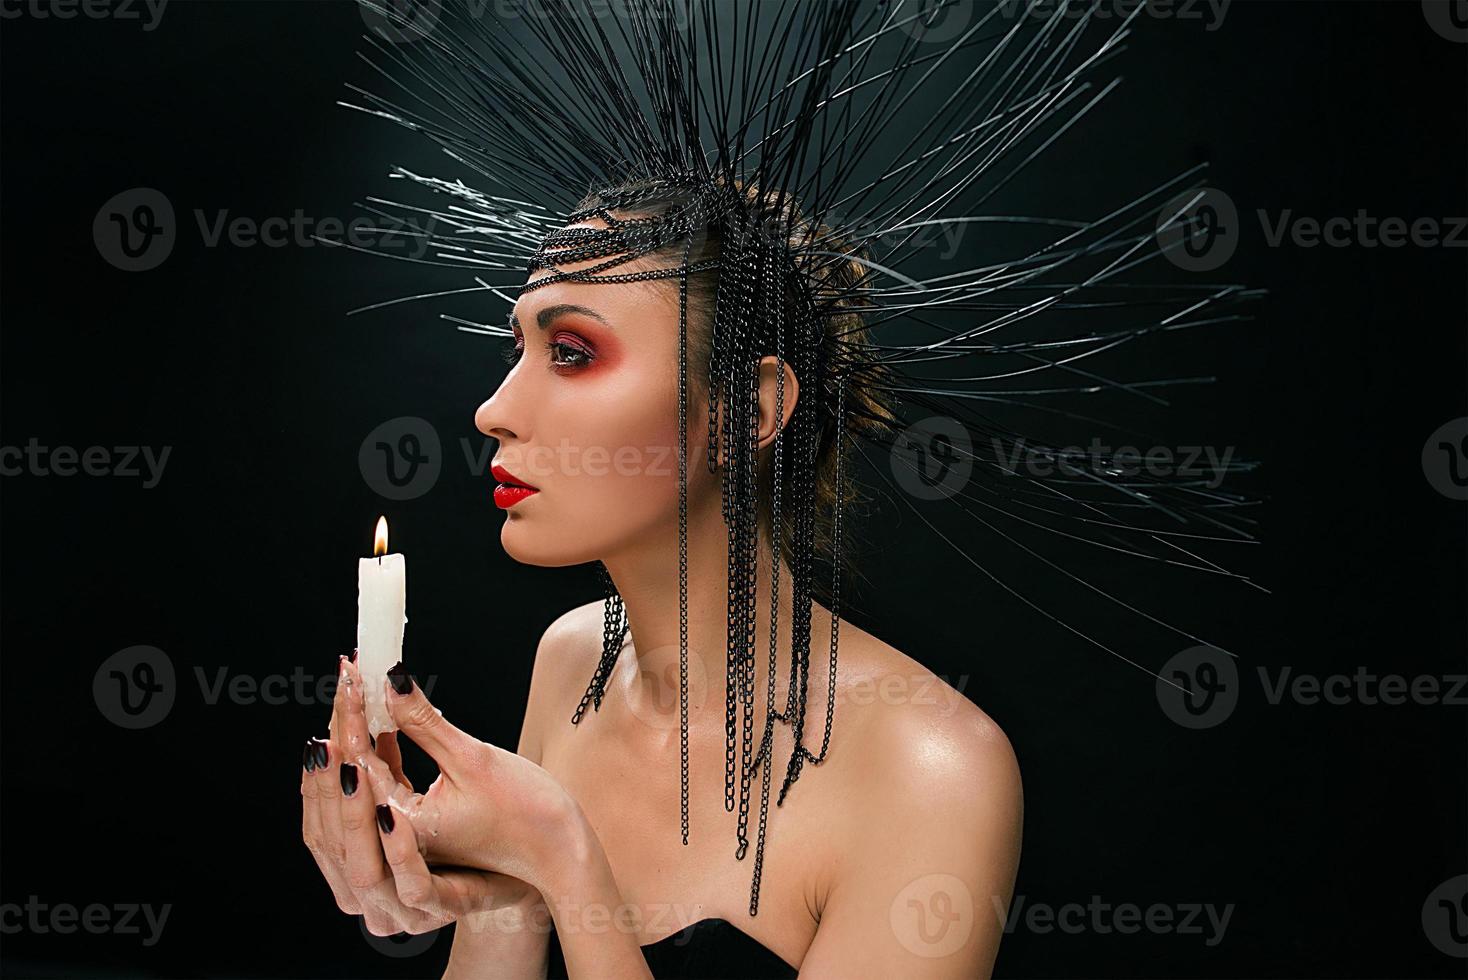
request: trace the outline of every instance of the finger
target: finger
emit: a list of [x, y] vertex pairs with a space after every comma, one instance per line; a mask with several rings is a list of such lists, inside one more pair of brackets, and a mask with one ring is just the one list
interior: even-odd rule
[[[313, 774], [316, 784], [316, 795], [320, 813], [321, 837], [326, 854], [335, 864], [343, 877], [345, 873], [346, 854], [342, 835], [340, 773], [342, 750], [339, 744], [332, 741], [319, 740], [322, 746], [321, 761], [316, 767]], [[338, 698], [342, 686], [338, 683]]]
[[[422, 796], [412, 792], [394, 780], [386, 764], [374, 754], [366, 753], [359, 760], [371, 790], [362, 792], [373, 804], [373, 824], [377, 837], [377, 846], [386, 867], [387, 878], [383, 888], [376, 893], [373, 900], [392, 912], [397, 930], [416, 934], [437, 928], [451, 919], [437, 903], [435, 890], [419, 850], [417, 831], [408, 815], [421, 804]], [[408, 860], [406, 852], [411, 852], [416, 861]]]
[[411, 782], [404, 773], [402, 763], [401, 750], [398, 744], [396, 731], [384, 731], [378, 736], [375, 746], [377, 755], [387, 764], [395, 779], [410, 790], [414, 789]]
[[387, 864], [391, 871], [397, 897], [402, 904], [417, 915], [420, 924], [444, 922], [453, 917], [440, 902], [436, 886], [417, 845], [415, 832], [409, 821], [397, 818], [389, 801], [385, 799], [378, 803], [375, 814], [382, 850]]
[[368, 926], [389, 924], [390, 913], [375, 897], [391, 888], [390, 872], [383, 858], [382, 849], [375, 826], [374, 803], [370, 789], [362, 785], [361, 758], [370, 753], [360, 675], [355, 664], [347, 662], [338, 687], [338, 717], [342, 720], [343, 756], [339, 784], [342, 794], [340, 801], [340, 823], [346, 858], [344, 877], [366, 915], [369, 905], [372, 910]]
[[451, 777], [468, 758], [470, 747], [476, 743], [473, 738], [447, 721], [430, 702], [400, 661], [387, 671], [387, 678], [379, 681], [385, 685], [385, 696], [389, 711], [399, 729], [427, 752], [434, 760], [441, 771]]
[[322, 754], [319, 739], [308, 739], [303, 754], [301, 790], [303, 808], [302, 829], [303, 840], [331, 889], [341, 912], [358, 915], [361, 911], [353, 890], [348, 883], [343, 869], [330, 857], [324, 842], [321, 816], [315, 771]]

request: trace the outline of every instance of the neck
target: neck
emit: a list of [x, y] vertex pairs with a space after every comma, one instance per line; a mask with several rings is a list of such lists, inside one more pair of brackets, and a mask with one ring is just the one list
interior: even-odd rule
[[[678, 537], [676, 523], [669, 535], [652, 535], [646, 547], [602, 559], [625, 605], [632, 645], [620, 655], [633, 662], [632, 670], [622, 667], [613, 673], [613, 682], [640, 711], [679, 714], [680, 623]], [[711, 521], [689, 514], [687, 594], [688, 725], [723, 732], [727, 668], [729, 575], [727, 538], [715, 494]], [[764, 718], [770, 669], [770, 574], [775, 555], [763, 535], [757, 555], [757, 600], [753, 650], [755, 718]], [[775, 673], [775, 708], [784, 711], [791, 665], [792, 581], [789, 568], [781, 559], [779, 570], [778, 625]], [[812, 660], [824, 663], [824, 655], [817, 656], [815, 639], [830, 634], [829, 614], [813, 601], [811, 609]]]

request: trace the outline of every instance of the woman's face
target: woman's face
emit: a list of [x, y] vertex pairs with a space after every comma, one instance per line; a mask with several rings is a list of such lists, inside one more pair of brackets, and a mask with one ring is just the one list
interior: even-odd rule
[[[563, 281], [522, 293], [512, 312], [516, 361], [501, 386], [475, 412], [476, 428], [500, 442], [493, 462], [519, 482], [539, 489], [515, 502], [502, 494], [497, 501], [507, 511], [501, 539], [508, 555], [523, 563], [545, 566], [579, 564], [615, 553], [630, 543], [655, 541], [678, 528], [678, 320], [677, 279], [612, 284]], [[706, 412], [694, 411], [697, 399], [690, 374], [689, 447], [689, 506], [719, 488], [703, 464], [707, 437]], [[638, 262], [618, 266], [607, 273], [640, 272], [666, 263]], [[605, 259], [562, 264], [563, 271], [592, 267]], [[599, 219], [579, 223], [588, 227], [605, 227]], [[539, 269], [530, 282], [551, 274]]]

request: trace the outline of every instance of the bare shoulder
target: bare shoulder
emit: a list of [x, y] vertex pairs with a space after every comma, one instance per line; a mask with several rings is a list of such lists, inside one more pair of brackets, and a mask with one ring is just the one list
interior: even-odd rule
[[578, 680], [583, 690], [593, 671], [601, 646], [604, 600], [596, 600], [568, 610], [549, 624], [543, 633], [537, 647], [522, 733], [520, 754], [541, 763], [544, 732], [548, 731], [548, 721], [558, 712], [568, 714], [582, 690], [574, 690]]
[[941, 810], [966, 825], [990, 819], [1019, 820], [1022, 806], [1022, 787], [1016, 753], [1001, 726], [960, 690], [896, 648], [857, 628], [848, 633], [843, 625], [841, 660], [850, 665], [839, 685], [838, 716], [844, 706], [851, 725], [851, 756], [863, 760], [852, 776], [879, 782], [884, 792], [870, 797], [888, 799], [888, 788], [923, 803], [929, 814]]
[[[989, 976], [1002, 934], [1002, 914], [1012, 898], [1021, 844], [1023, 816], [1022, 788], [1015, 752], [1001, 727], [965, 695], [900, 651], [859, 631], [849, 645], [842, 635], [842, 662], [851, 650], [849, 677], [837, 689], [849, 701], [847, 755], [854, 762], [842, 767], [842, 793], [852, 804], [840, 812], [834, 831], [839, 840], [818, 905], [819, 927], [801, 967], [814, 975], [935, 976]], [[933, 929], [932, 912], [963, 927]]]

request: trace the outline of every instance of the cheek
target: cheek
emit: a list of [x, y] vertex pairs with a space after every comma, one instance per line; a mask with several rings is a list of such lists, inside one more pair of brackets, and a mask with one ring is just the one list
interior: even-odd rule
[[[614, 507], [622, 514], [660, 511], [677, 502], [678, 488], [676, 367], [669, 373], [656, 364], [638, 363], [639, 359], [622, 359], [619, 364], [589, 369], [563, 381], [552, 404], [547, 404], [542, 417], [546, 448], [567, 447], [558, 458], [559, 482], [574, 497], [579, 511], [608, 512]], [[706, 408], [689, 414], [690, 442], [701, 445], [701, 430], [707, 427]], [[689, 453], [690, 478], [703, 463], [703, 456]]]

